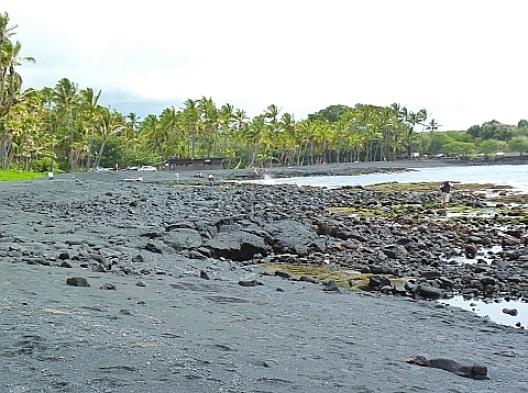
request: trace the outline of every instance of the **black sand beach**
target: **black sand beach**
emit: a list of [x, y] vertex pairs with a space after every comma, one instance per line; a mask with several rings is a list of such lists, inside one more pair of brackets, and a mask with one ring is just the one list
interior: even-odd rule
[[[328, 214], [328, 208], [346, 206], [375, 198], [366, 191], [355, 199], [357, 190], [327, 191], [310, 189], [307, 193], [290, 186], [272, 188], [218, 184], [210, 189], [183, 171], [177, 183], [172, 173], [146, 173], [144, 182], [123, 181], [136, 173], [97, 173], [58, 176], [56, 180], [0, 184], [0, 388], [2, 392], [162, 392], [528, 392], [526, 367], [528, 343], [525, 330], [501, 326], [467, 312], [424, 300], [424, 288], [442, 278], [461, 290], [470, 287], [465, 278], [480, 280], [483, 290], [503, 292], [513, 287], [517, 293], [524, 293], [527, 281], [520, 256], [498, 267], [478, 271], [418, 262], [436, 256], [433, 251], [442, 244], [457, 244], [457, 225], [444, 240], [438, 238], [434, 224], [406, 223], [393, 227], [373, 218], [368, 222]], [[266, 262], [285, 260], [301, 263], [341, 263], [341, 267], [354, 270], [369, 267], [371, 276], [415, 277], [415, 291], [371, 287], [369, 291], [328, 290], [332, 285], [286, 278], [264, 269]], [[453, 359], [488, 367], [490, 380], [476, 381], [446, 371], [409, 365], [405, 360], [416, 354]], [[519, 241], [506, 250], [525, 250], [526, 225], [518, 224]], [[494, 242], [499, 236], [483, 224], [473, 235]], [[89, 288], [66, 285], [67, 278], [86, 278]], [[456, 197], [468, 203], [479, 203], [479, 198], [469, 194]], [[434, 288], [433, 292], [448, 295], [454, 288]], [[419, 275], [425, 271], [441, 272], [427, 277]], [[424, 205], [430, 196], [415, 196]], [[508, 283], [514, 271], [520, 281]], [[228, 178], [228, 172], [220, 171], [215, 176]], [[415, 243], [397, 242], [401, 238], [409, 238]], [[393, 259], [387, 246], [395, 246]], [[497, 272], [506, 274], [504, 281]]]

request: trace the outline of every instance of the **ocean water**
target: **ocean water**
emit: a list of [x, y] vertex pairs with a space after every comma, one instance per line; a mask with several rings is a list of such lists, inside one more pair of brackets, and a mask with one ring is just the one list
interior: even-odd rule
[[419, 168], [409, 171], [394, 173], [381, 173], [353, 176], [323, 176], [284, 178], [276, 179], [268, 177], [264, 179], [251, 181], [252, 183], [273, 185], [278, 184], [296, 184], [300, 186], [317, 186], [329, 188], [336, 188], [344, 186], [369, 185], [390, 182], [406, 183], [410, 182], [447, 181], [469, 183], [493, 183], [503, 185], [510, 185], [520, 191], [528, 193], [528, 165], [495, 165], [493, 166], [461, 166], [429, 168]]
[[[461, 296], [456, 296], [450, 299], [443, 299], [439, 302], [447, 305], [460, 308], [471, 311], [480, 316], [488, 317], [496, 323], [511, 326], [515, 326], [519, 321], [524, 328], [528, 328], [528, 303], [520, 301], [508, 301], [500, 300], [496, 302], [490, 302], [488, 303], [481, 300], [466, 300]], [[504, 308], [512, 309], [513, 308], [518, 310], [518, 316], [513, 316], [503, 313]]]

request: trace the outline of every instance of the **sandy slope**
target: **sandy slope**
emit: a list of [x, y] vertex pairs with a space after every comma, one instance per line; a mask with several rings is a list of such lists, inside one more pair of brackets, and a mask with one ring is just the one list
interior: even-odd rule
[[[0, 259], [0, 391], [9, 393], [38, 392], [128, 393], [133, 392], [424, 392], [527, 392], [528, 336], [511, 328], [497, 326], [470, 313], [429, 303], [363, 295], [325, 293], [319, 285], [287, 281], [276, 277], [256, 276], [264, 285], [248, 288], [236, 284], [240, 279], [259, 272], [258, 268], [240, 266], [226, 261], [192, 260], [177, 255], [159, 254], [137, 249], [128, 236], [138, 224], [157, 226], [162, 219], [154, 214], [129, 218], [113, 214], [113, 206], [82, 216], [58, 202], [85, 204], [120, 197], [163, 203], [165, 174], [146, 174], [146, 184], [120, 182], [121, 174], [93, 174], [76, 177], [66, 175], [53, 182], [41, 181], [13, 184], [0, 184], [0, 246], [14, 248]], [[90, 249], [143, 255], [143, 268], [151, 270], [149, 275], [126, 275], [122, 272], [98, 273], [75, 265], [72, 269], [39, 265], [27, 250], [41, 250], [55, 259], [61, 251], [82, 252]], [[473, 381], [444, 371], [407, 365], [404, 360], [415, 353], [478, 362], [490, 368], [491, 381]], [[91, 285], [88, 289], [65, 286], [66, 278], [74, 276], [86, 277]], [[213, 280], [199, 279], [200, 270], [207, 271]], [[99, 289], [105, 283], [115, 284], [116, 291]], [[136, 286], [142, 280], [146, 286]]]

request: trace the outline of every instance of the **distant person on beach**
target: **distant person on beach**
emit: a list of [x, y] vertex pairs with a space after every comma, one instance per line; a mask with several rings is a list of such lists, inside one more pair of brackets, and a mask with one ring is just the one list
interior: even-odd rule
[[209, 187], [213, 187], [214, 178], [212, 174], [209, 174], [208, 179], [208, 181]]
[[441, 184], [440, 189], [442, 197], [442, 201], [443, 209], [447, 211], [449, 201], [450, 199], [450, 194], [453, 188], [453, 186], [449, 181], [445, 181]]

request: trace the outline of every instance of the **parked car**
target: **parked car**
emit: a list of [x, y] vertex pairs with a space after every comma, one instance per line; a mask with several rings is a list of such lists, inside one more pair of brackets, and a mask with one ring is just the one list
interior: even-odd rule
[[132, 167], [128, 167], [127, 170], [134, 171], [140, 170], [139, 169], [139, 167], [135, 166], [130, 166]]
[[500, 152], [500, 151], [494, 154], [496, 155], [493, 156], [498, 157], [504, 157], [505, 155], [505, 153], [504, 152]]
[[152, 166], [142, 166], [137, 170], [140, 171], [157, 171], [156, 167]]

